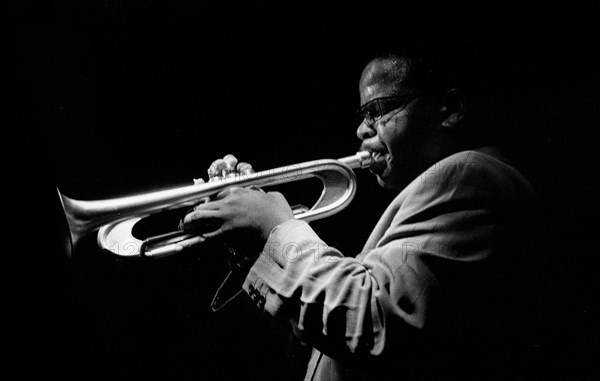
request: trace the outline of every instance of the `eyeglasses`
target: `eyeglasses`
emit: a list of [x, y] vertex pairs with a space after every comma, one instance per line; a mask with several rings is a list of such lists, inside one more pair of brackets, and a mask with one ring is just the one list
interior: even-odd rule
[[367, 103], [358, 109], [356, 113], [358, 125], [364, 121], [369, 126], [373, 125], [376, 121], [386, 114], [394, 110], [406, 107], [411, 101], [424, 95], [421, 94], [405, 94], [407, 95], [384, 97], [377, 98]]

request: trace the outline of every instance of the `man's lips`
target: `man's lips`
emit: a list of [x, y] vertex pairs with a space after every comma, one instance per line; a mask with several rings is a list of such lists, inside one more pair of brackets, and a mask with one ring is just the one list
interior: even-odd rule
[[373, 159], [373, 162], [370, 168], [370, 171], [375, 174], [381, 174], [387, 166], [387, 160], [388, 152], [381, 150], [377, 150], [365, 149], [370, 152]]

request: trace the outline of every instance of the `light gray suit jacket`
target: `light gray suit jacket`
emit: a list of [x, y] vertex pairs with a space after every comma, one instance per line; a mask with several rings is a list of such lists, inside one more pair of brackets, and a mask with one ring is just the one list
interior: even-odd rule
[[487, 350], [479, 339], [505, 324], [507, 292], [516, 293], [509, 274], [516, 265], [523, 240], [517, 237], [527, 223], [537, 197], [530, 183], [510, 165], [484, 149], [456, 153], [435, 164], [409, 184], [392, 202], [378, 222], [360, 254], [346, 257], [322, 241], [307, 223], [294, 219], [273, 229], [262, 253], [250, 269], [242, 287], [258, 306], [270, 315], [288, 324], [299, 339], [315, 348], [307, 368], [306, 380], [379, 379], [391, 372], [396, 379], [427, 378], [425, 374], [445, 374], [448, 364], [466, 366]]

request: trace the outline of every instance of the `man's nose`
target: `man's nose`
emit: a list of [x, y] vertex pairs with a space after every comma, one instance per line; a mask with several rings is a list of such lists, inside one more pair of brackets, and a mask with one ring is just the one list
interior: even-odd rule
[[365, 140], [376, 135], [376, 131], [374, 127], [374, 124], [369, 124], [364, 120], [363, 120], [358, 127], [356, 132], [359, 139], [364, 141]]

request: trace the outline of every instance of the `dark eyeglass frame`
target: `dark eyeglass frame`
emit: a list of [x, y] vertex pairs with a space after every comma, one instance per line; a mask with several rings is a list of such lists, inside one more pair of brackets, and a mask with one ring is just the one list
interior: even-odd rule
[[359, 123], [365, 122], [368, 126], [372, 126], [374, 124], [382, 117], [388, 113], [397, 109], [404, 108], [414, 99], [424, 96], [424, 94], [404, 94], [406, 95], [396, 96], [382, 97], [374, 99], [362, 106], [355, 112]]

